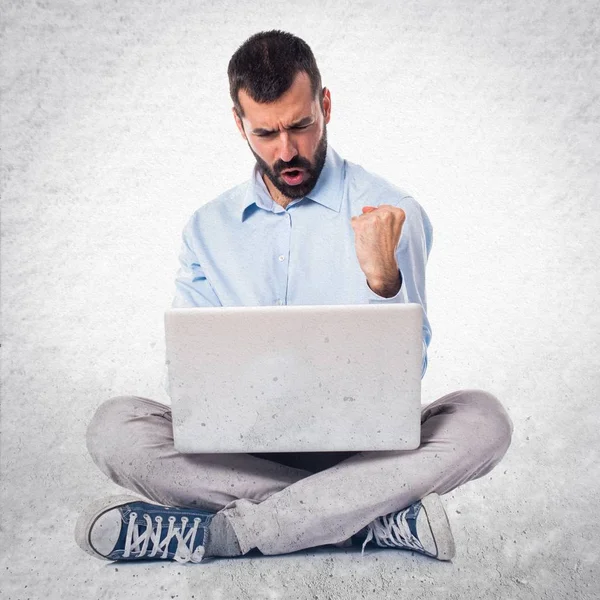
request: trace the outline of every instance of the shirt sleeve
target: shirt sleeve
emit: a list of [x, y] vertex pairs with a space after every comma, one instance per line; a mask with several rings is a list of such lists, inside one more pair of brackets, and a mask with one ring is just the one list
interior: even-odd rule
[[175, 293], [171, 308], [200, 307], [218, 307], [222, 304], [210, 283], [197, 257], [197, 253], [194, 249], [194, 217], [191, 217], [182, 233], [182, 242], [179, 257], [180, 266], [175, 279]]
[[[397, 205], [406, 212], [406, 218], [402, 230], [396, 256], [402, 280], [400, 290], [394, 297], [386, 298], [378, 295], [369, 287], [365, 278], [365, 285], [368, 291], [369, 303], [419, 303], [422, 307], [423, 313], [422, 369], [421, 378], [425, 375], [428, 363], [427, 351], [432, 335], [431, 327], [427, 315], [426, 288], [425, 274], [427, 261], [432, 248], [433, 238], [433, 227], [425, 211], [413, 197], [405, 196]], [[380, 203], [390, 203], [388, 199]]]

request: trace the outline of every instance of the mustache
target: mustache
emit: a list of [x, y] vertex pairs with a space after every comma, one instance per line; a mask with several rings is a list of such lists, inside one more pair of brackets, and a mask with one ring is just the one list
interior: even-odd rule
[[299, 156], [295, 156], [290, 162], [286, 162], [279, 160], [272, 167], [274, 172], [279, 175], [283, 170], [288, 169], [299, 168], [303, 168], [310, 172], [311, 168], [311, 163], [306, 159]]

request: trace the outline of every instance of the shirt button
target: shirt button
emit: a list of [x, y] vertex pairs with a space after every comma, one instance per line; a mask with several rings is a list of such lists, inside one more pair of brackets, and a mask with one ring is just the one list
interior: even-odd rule
[[279, 261], [283, 261], [285, 260], [285, 256], [283, 255], [281, 255], [277, 258], [279, 258]]

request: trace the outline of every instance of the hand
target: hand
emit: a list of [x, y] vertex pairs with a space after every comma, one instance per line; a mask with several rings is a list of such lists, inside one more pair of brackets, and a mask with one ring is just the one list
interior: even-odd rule
[[367, 206], [362, 207], [363, 215], [351, 217], [351, 222], [355, 235], [355, 243], [357, 256], [360, 266], [371, 286], [382, 287], [387, 282], [395, 282], [398, 278], [398, 265], [395, 255], [399, 242], [403, 224], [406, 217], [405, 213], [402, 209], [386, 204], [382, 204], [377, 207]]

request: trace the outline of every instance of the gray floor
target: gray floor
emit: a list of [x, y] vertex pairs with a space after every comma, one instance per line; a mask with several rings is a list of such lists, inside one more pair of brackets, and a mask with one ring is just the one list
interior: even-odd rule
[[[513, 2], [376, 2], [266, 3], [248, 10], [242, 2], [184, 2], [72, 3], [58, 0], [38, 3], [3, 2], [2, 151], [2, 305], [1, 508], [2, 598], [166, 598], [247, 599], [437, 598], [592, 599], [600, 590], [598, 537], [600, 336], [598, 261], [599, 12], [595, 2], [537, 2], [534, 7]], [[373, 549], [361, 559], [358, 550], [313, 549], [278, 557], [253, 556], [198, 565], [158, 564], [116, 565], [93, 560], [75, 546], [72, 533], [77, 513], [92, 499], [118, 490], [93, 465], [84, 447], [84, 427], [103, 398], [130, 393], [166, 400], [160, 384], [164, 357], [163, 310], [170, 303], [181, 229], [193, 209], [248, 176], [253, 161], [230, 115], [225, 66], [235, 48], [253, 32], [273, 28], [289, 29], [312, 45], [334, 102], [329, 141], [343, 156], [413, 190], [433, 221], [436, 235], [428, 272], [429, 312], [434, 332], [423, 390], [425, 403], [457, 388], [481, 387], [497, 395], [506, 405], [516, 426], [513, 444], [502, 464], [488, 476], [445, 497], [458, 548], [452, 565], [404, 552]]]

